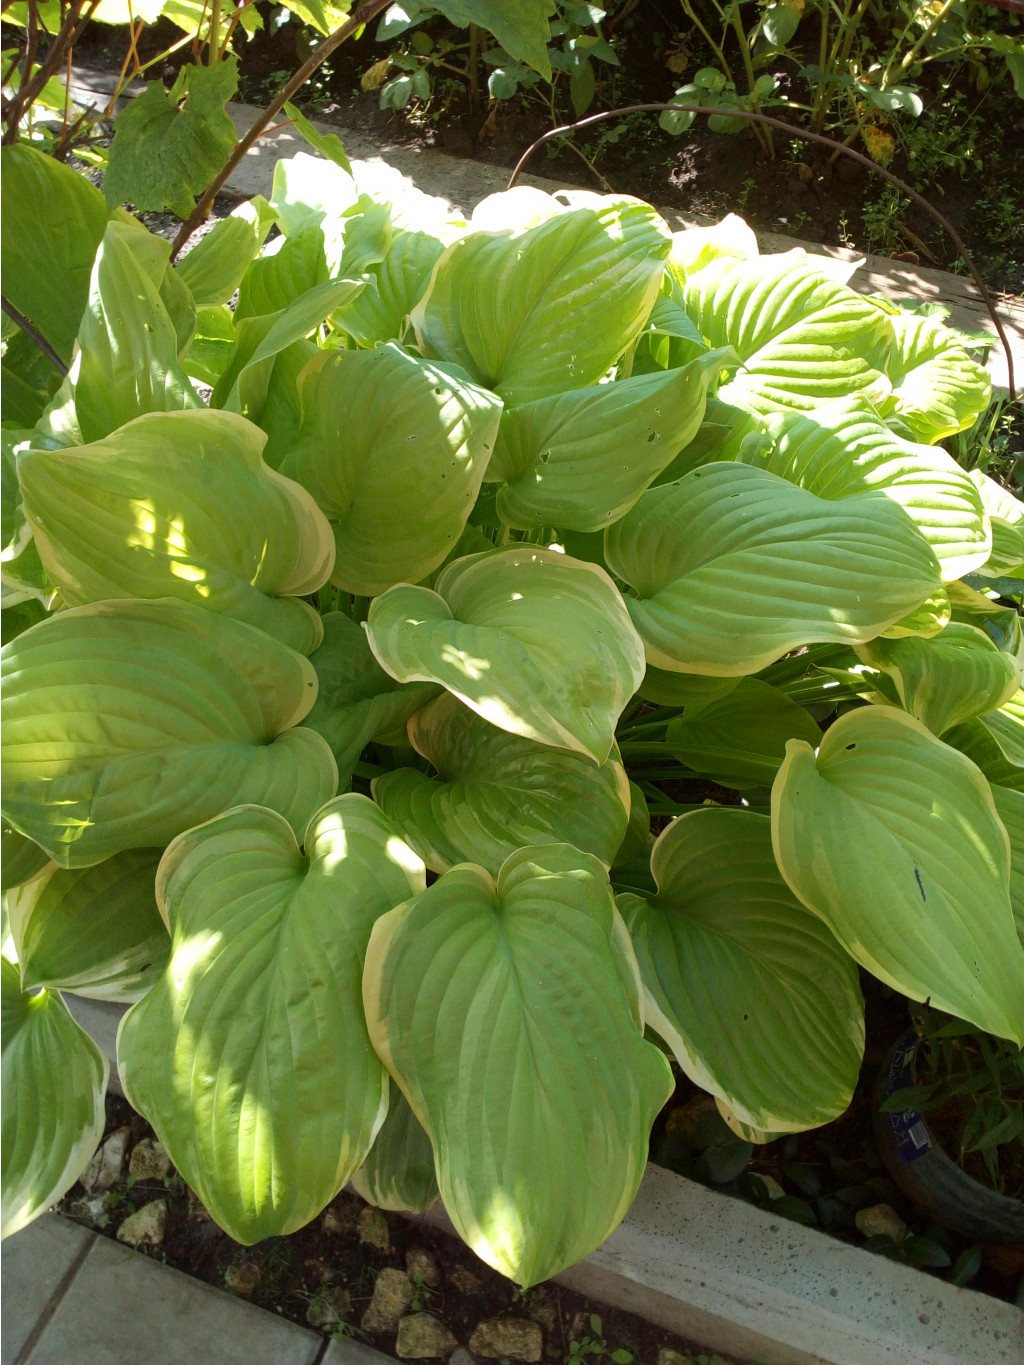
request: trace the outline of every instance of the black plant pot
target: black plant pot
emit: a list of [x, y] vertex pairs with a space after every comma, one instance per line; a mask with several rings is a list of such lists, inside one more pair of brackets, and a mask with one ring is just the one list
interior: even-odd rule
[[1006, 1244], [1024, 1242], [1024, 1201], [1002, 1195], [969, 1176], [941, 1148], [919, 1111], [882, 1112], [881, 1105], [886, 1098], [916, 1083], [916, 1059], [918, 1036], [912, 1031], [900, 1039], [880, 1073], [874, 1091], [874, 1126], [879, 1149], [892, 1179], [907, 1196], [937, 1223], [976, 1242]]

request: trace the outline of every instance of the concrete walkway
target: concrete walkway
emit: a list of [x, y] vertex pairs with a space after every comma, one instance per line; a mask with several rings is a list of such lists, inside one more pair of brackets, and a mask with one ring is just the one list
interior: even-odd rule
[[55, 1214], [46, 1214], [1, 1244], [0, 1263], [3, 1326], [0, 1365], [190, 1365], [393, 1365], [391, 1358], [352, 1340], [325, 1338], [190, 1277]]

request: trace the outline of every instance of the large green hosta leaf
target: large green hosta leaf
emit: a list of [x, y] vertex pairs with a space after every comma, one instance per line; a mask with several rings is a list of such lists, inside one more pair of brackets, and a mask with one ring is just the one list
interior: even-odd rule
[[90, 868], [63, 870], [51, 864], [29, 882], [8, 893], [8, 911], [24, 987], [60, 987], [88, 997], [132, 1004], [157, 980], [167, 961], [170, 944], [155, 901], [154, 880], [161, 849], [129, 849]]
[[656, 299], [671, 240], [667, 226], [651, 206], [624, 196], [608, 196], [596, 202], [601, 206], [569, 209], [524, 232], [473, 232], [448, 248], [437, 263], [428, 292], [411, 313], [418, 341], [427, 354], [462, 365], [478, 382], [497, 391], [511, 407], [596, 382], [639, 334]]
[[366, 945], [375, 919], [425, 886], [423, 866], [379, 809], [363, 796], [337, 797], [313, 816], [304, 838], [304, 857], [287, 822], [272, 811], [251, 806], [235, 809], [177, 838], [165, 852], [157, 877], [157, 896], [172, 935], [171, 957], [160, 983], [125, 1017], [118, 1036], [118, 1065], [127, 1096], [153, 1125], [175, 1164], [226, 1232], [245, 1245], [294, 1231], [315, 1217], [361, 1165], [386, 1114], [388, 1080], [366, 1033], [360, 987]]
[[669, 722], [665, 739], [672, 753], [691, 768], [729, 787], [770, 786], [785, 756], [787, 740], [800, 737], [815, 746], [820, 742], [820, 730], [807, 711], [770, 685], [756, 678], [743, 678], [723, 695], [687, 703], [682, 714]]
[[434, 266], [444, 250], [444, 243], [436, 237], [422, 231], [399, 231], [393, 233], [390, 247], [383, 261], [371, 264], [363, 274], [366, 287], [357, 298], [334, 315], [333, 320], [363, 346], [372, 346], [380, 342], [402, 338], [408, 316], [426, 291]]
[[92, 604], [59, 613], [25, 632], [3, 648], [3, 810], [8, 822], [41, 845], [61, 867], [88, 867], [124, 849], [158, 846], [230, 806], [248, 802], [275, 808], [301, 831], [312, 812], [336, 791], [337, 770], [326, 741], [308, 729], [290, 729], [307, 713], [316, 695], [316, 675], [309, 661], [256, 629], [190, 605], [165, 599], [153, 602], [119, 601]]
[[478, 864], [494, 875], [515, 848], [552, 842], [570, 843], [610, 866], [626, 832], [630, 805], [629, 783], [616, 756], [599, 768], [581, 753], [552, 748], [498, 729], [460, 704], [450, 693], [444, 693], [410, 719], [408, 730], [410, 744], [436, 767], [440, 781], [412, 768], [399, 768], [374, 780], [373, 795], [432, 871], [443, 872], [462, 861]]
[[885, 369], [892, 383], [896, 412], [919, 440], [932, 444], [970, 427], [988, 405], [993, 390], [987, 370], [969, 357], [949, 329], [936, 317], [899, 312], [891, 317], [895, 340]]
[[227, 304], [239, 286], [250, 263], [258, 251], [272, 224], [273, 217], [265, 200], [259, 195], [252, 200], [242, 203], [228, 216], [222, 219], [186, 254], [179, 259], [174, 268], [176, 273], [186, 284], [198, 308]]
[[703, 419], [707, 389], [728, 362], [728, 354], [715, 350], [682, 368], [649, 374], [540, 399], [506, 412], [500, 425], [498, 443], [486, 478], [505, 480], [497, 495], [497, 509], [503, 523], [525, 529], [548, 526], [586, 532], [600, 531], [623, 515], [655, 478], [695, 436]]
[[2, 269], [5, 297], [34, 324], [65, 363], [70, 363], [80, 320], [88, 298], [93, 260], [107, 224], [108, 211], [101, 193], [76, 171], [24, 142], [2, 148], [2, 194], [5, 204], [2, 239]]
[[296, 439], [280, 469], [308, 489], [333, 525], [337, 550], [331, 581], [349, 592], [370, 597], [403, 580], [417, 582], [438, 568], [456, 545], [475, 502], [495, 441], [502, 405], [494, 395], [390, 344], [371, 351], [339, 351], [317, 355], [304, 369], [299, 384], [301, 420]]
[[978, 490], [984, 507], [991, 521], [992, 535], [992, 553], [981, 570], [986, 576], [1017, 575], [1024, 571], [1024, 503], [983, 472], [973, 469], [968, 476]]
[[335, 551], [330, 527], [310, 495], [299, 485], [268, 468], [260, 456], [267, 439], [261, 430], [236, 414], [203, 411], [144, 415], [95, 444], [59, 451], [31, 450], [20, 455], [18, 469], [25, 507], [44, 566], [69, 606], [118, 597], [149, 598], [176, 597], [256, 626], [300, 652], [309, 653], [323, 638], [319, 615], [299, 598], [323, 586], [329, 575]]
[[939, 564], [904, 512], [879, 493], [830, 503], [766, 471], [731, 462], [702, 466], [676, 483], [649, 490], [623, 519], [605, 532], [605, 551], [611, 570], [637, 590], [625, 602], [645, 645], [648, 661], [661, 669], [727, 676], [755, 672], [791, 649], [816, 641], [854, 643], [873, 638], [924, 601], [939, 584]]
[[797, 897], [825, 921], [855, 960], [900, 992], [966, 1019], [988, 1031], [1024, 1043], [1024, 950], [1017, 939], [1009, 896], [1010, 845], [994, 806], [989, 784], [971, 760], [934, 737], [919, 720], [891, 707], [865, 707], [844, 716], [826, 732], [817, 755], [805, 741], [792, 740], [772, 793], [773, 842], [778, 866]]
[[632, 937], [645, 987], [649, 1026], [665, 1039], [687, 1076], [724, 1101], [740, 1120], [762, 1131], [787, 1132], [818, 1126], [844, 1112], [854, 1094], [864, 1049], [863, 1003], [855, 964], [821, 921], [799, 904], [779, 874], [772, 852], [770, 821], [764, 816], [727, 808], [704, 808], [680, 817], [659, 836], [650, 859], [659, 891], [648, 900], [628, 893], [617, 899]]
[[440, 683], [494, 726], [539, 742], [588, 754], [600, 765], [608, 759], [619, 714], [644, 677], [643, 648], [618, 592], [605, 570], [550, 550], [526, 545], [458, 558], [438, 575], [434, 591], [400, 584], [372, 602], [366, 626], [370, 645], [382, 665], [400, 682], [427, 681]]
[[429, 1137], [413, 1113], [406, 1098], [397, 1085], [391, 1084], [387, 1115], [362, 1166], [352, 1175], [351, 1184], [360, 1196], [374, 1206], [388, 1210], [422, 1213], [440, 1198], [435, 1174], [433, 1149]]
[[80, 1176], [93, 1153], [106, 1125], [104, 1099], [109, 1066], [105, 1057], [73, 1019], [59, 994], [47, 991], [31, 994], [22, 991], [18, 967], [4, 958], [0, 960], [2, 1024], [2, 1237], [15, 1233], [61, 1198]]
[[440, 684], [419, 682], [402, 685], [384, 671], [370, 649], [365, 629], [342, 612], [327, 613], [323, 618], [324, 640], [311, 657], [319, 685], [317, 699], [303, 724], [317, 731], [329, 743], [338, 765], [340, 784], [346, 785], [363, 749], [372, 740], [406, 744], [406, 720], [440, 692]]
[[50, 861], [45, 851], [28, 838], [14, 830], [4, 822], [0, 828], [0, 890], [5, 893], [21, 885], [37, 875]]
[[1011, 851], [1010, 896], [1018, 937], [1024, 947], [1024, 794], [992, 783], [992, 793], [996, 808], [1009, 837]]
[[433, 1141], [439, 1189], [458, 1232], [480, 1257], [525, 1287], [540, 1281], [587, 1255], [613, 1231], [632, 1202], [645, 1166], [650, 1125], [673, 1088], [668, 1062], [658, 1049], [643, 1040], [637, 963], [611, 894], [605, 870], [596, 859], [566, 844], [518, 850], [506, 861], [495, 883], [483, 869], [464, 864], [376, 924], [367, 953], [363, 992], [371, 1039]]
[[203, 406], [178, 360], [179, 341], [174, 322], [161, 295], [160, 282], [167, 271], [168, 244], [134, 224], [111, 220], [96, 255], [90, 285], [89, 296], [78, 334], [79, 355], [72, 375], [76, 416], [83, 443], [99, 440], [127, 422], [147, 412], [167, 412]]
[[890, 386], [882, 373], [892, 336], [890, 319], [870, 302], [850, 289], [813, 258], [795, 252], [737, 261], [722, 256], [685, 280], [685, 307], [711, 346], [733, 346], [744, 366], [718, 393], [724, 400], [764, 414], [782, 408], [814, 410], [821, 402], [855, 393], [886, 394]]
[[995, 710], [1011, 698], [1020, 686], [1021, 668], [1010, 655], [1002, 652], [979, 628], [951, 621], [934, 639], [877, 640], [855, 647], [860, 660], [892, 677], [902, 706], [937, 735], [984, 712]]
[[829, 403], [808, 414], [777, 414], [762, 420], [760, 431], [744, 439], [738, 459], [790, 480], [820, 497], [837, 501], [866, 492], [881, 492], [903, 508], [931, 546], [942, 567], [944, 580], [950, 581], [977, 570], [988, 561], [992, 546], [983, 500], [971, 478], [946, 451], [910, 442], [893, 433], [862, 398]]

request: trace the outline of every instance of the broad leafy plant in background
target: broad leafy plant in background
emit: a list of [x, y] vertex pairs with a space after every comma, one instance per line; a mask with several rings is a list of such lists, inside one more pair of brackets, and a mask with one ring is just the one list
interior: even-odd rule
[[423, 1208], [439, 1195], [469, 1246], [521, 1285], [536, 1283], [591, 1252], [620, 1222], [641, 1181], [652, 1123], [673, 1090], [672, 1063], [711, 1093], [733, 1129], [756, 1142], [826, 1123], [849, 1105], [863, 1056], [864, 1024], [858, 969], [1018, 1047], [1024, 1040], [1024, 655], [1013, 595], [1024, 591], [1024, 511], [993, 479], [960, 467], [937, 442], [969, 428], [989, 401], [989, 381], [941, 324], [853, 292], [837, 264], [795, 252], [763, 258], [742, 222], [674, 235], [652, 207], [628, 196], [519, 190], [485, 199], [468, 222], [381, 170], [298, 157], [278, 164], [272, 197], [237, 208], [173, 266], [168, 246], [66, 167], [23, 144], [2, 152], [7, 209], [32, 228], [4, 238], [4, 269], [19, 309], [69, 372], [12, 331], [3, 362], [4, 1231], [20, 1228], [72, 1185], [101, 1132], [106, 1062], [67, 1011], [66, 992], [128, 1003], [116, 1061], [126, 1091], [219, 1224], [244, 1244], [302, 1227], [348, 1182], [385, 1208]]

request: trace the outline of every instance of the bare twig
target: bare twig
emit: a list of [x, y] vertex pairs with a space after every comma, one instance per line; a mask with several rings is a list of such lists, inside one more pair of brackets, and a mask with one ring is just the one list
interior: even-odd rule
[[7, 300], [5, 296], [0, 296], [0, 305], [2, 312], [10, 318], [35, 344], [58, 370], [65, 377], [68, 373], [68, 368], [58, 354], [49, 343], [27, 318]]
[[[906, 197], [916, 203], [938, 222], [951, 239], [979, 291], [1005, 354], [1007, 366], [1007, 385], [1011, 402], [1016, 398], [1013, 356], [1008, 338], [989, 291], [959, 233], [950, 221], [914, 188], [866, 156], [826, 135], [809, 131], [775, 117], [751, 111], [730, 108], [727, 116], [767, 124], [799, 139], [827, 147], [852, 159], [892, 184]], [[608, 119], [641, 112], [664, 112], [721, 115], [721, 107], [653, 102], [633, 105], [601, 112], [550, 130], [538, 137], [521, 156], [510, 176], [508, 188], [514, 187], [527, 162], [537, 149], [555, 137], [562, 137]]]
[[[97, 8], [101, 0], [89, 0], [83, 11], [83, 0], [71, 0], [58, 33], [54, 36], [38, 69], [28, 82], [24, 83], [5, 108], [4, 115], [7, 124], [2, 140], [2, 145], [10, 145], [17, 141], [21, 119], [63, 63], [69, 50], [74, 47]], [[36, 0], [29, 0], [30, 14], [36, 12]]]
[[171, 260], [175, 259], [193, 232], [208, 216], [217, 194], [248, 151], [269, 128], [276, 116], [342, 42], [360, 29], [388, 5], [391, 0], [366, 0], [335, 32], [324, 39], [285, 84], [249, 130], [237, 143], [225, 165], [204, 192], [191, 215], [182, 225], [172, 247]]

